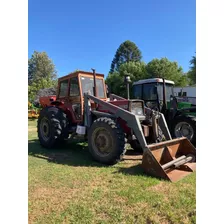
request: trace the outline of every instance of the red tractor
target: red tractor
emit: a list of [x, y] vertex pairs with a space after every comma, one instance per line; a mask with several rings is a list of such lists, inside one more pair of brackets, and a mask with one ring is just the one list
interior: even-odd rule
[[[125, 153], [125, 142], [131, 143], [136, 142], [143, 152], [143, 167], [148, 174], [169, 180], [175, 181], [187, 175], [195, 170], [196, 160], [196, 151], [193, 145], [184, 137], [172, 140], [164, 118], [161, 113], [145, 108], [143, 100], [133, 100], [125, 99], [111, 94], [111, 99], [107, 99], [107, 89], [104, 80], [104, 74], [96, 74], [93, 68], [93, 73], [81, 71], [76, 72], [58, 79], [58, 87], [57, 96], [43, 97], [40, 98], [40, 104], [44, 107], [40, 113], [38, 120], [38, 135], [40, 143], [43, 147], [50, 148], [71, 138], [83, 136], [88, 142], [89, 151], [94, 159], [99, 162], [110, 165], [117, 163], [122, 158]], [[165, 137], [166, 141], [163, 141]]]

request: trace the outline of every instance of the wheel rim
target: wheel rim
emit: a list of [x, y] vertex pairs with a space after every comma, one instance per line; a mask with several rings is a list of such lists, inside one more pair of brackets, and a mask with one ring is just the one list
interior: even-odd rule
[[113, 140], [112, 136], [111, 135], [107, 129], [100, 127], [95, 129], [92, 135], [92, 145], [95, 152], [99, 155], [103, 157], [106, 156], [112, 152]]
[[189, 123], [185, 122], [179, 122], [175, 127], [175, 136], [178, 137], [182, 137], [182, 136], [186, 137], [190, 140], [192, 140], [194, 133], [194, 131], [192, 127]]
[[40, 125], [40, 133], [44, 141], [48, 141], [48, 140], [50, 136], [50, 127], [49, 120], [45, 117], [43, 118], [42, 119]]

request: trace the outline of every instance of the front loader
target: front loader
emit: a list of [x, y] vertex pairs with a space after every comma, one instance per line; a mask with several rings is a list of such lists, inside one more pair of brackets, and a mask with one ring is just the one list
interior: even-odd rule
[[143, 151], [142, 167], [149, 175], [172, 181], [176, 181], [193, 172], [196, 168], [196, 151], [193, 145], [185, 138], [171, 139], [165, 120], [159, 112], [149, 109], [145, 109], [143, 100], [116, 99], [108, 99], [106, 93], [106, 88], [103, 74], [96, 74], [94, 68], [92, 73], [80, 71], [73, 73], [59, 79], [58, 84], [58, 93], [56, 97], [50, 97], [47, 105], [45, 97], [44, 104], [40, 97], [40, 102], [44, 107], [38, 119], [38, 135], [41, 145], [47, 148], [50, 148], [68, 139], [75, 138], [82, 136], [88, 140], [88, 145], [89, 151], [93, 158], [97, 161], [104, 164], [112, 165], [121, 160], [125, 153], [125, 142], [137, 141]]

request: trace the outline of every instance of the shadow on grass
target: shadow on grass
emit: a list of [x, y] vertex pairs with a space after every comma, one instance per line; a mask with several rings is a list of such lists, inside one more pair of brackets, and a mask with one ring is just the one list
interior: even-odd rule
[[91, 156], [88, 152], [87, 146], [86, 146], [82, 143], [75, 143], [77, 142], [67, 143], [60, 147], [49, 149], [43, 148], [40, 144], [38, 140], [29, 140], [28, 143], [28, 155], [38, 158], [44, 159], [50, 162], [67, 165], [74, 166], [93, 166], [102, 167], [105, 165], [96, 162], [94, 161], [93, 160]]
[[126, 175], [147, 175], [144, 172], [143, 168], [142, 168], [141, 164], [136, 164], [138, 165], [134, 165], [130, 167], [119, 167], [117, 171], [113, 172], [116, 173], [122, 173]]
[[[88, 151], [87, 143], [70, 142], [60, 147], [49, 149], [44, 148], [40, 145], [39, 141], [35, 139], [36, 140], [29, 140], [28, 143], [28, 155], [31, 156], [38, 158], [48, 160], [46, 161], [50, 162], [72, 166], [101, 167], [109, 167], [105, 165], [97, 162], [93, 160], [93, 159]], [[131, 163], [131, 166], [127, 167], [115, 167], [118, 169], [113, 173], [122, 173], [128, 175], [144, 175], [144, 172], [140, 164], [133, 163], [133, 166]], [[134, 159], [136, 155], [138, 157], [142, 155], [131, 150], [127, 150], [126, 154], [127, 158], [123, 159], [129, 161], [139, 160], [139, 158]]]

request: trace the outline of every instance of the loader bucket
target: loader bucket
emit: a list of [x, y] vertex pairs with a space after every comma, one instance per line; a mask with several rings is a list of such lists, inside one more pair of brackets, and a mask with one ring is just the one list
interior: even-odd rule
[[145, 172], [151, 176], [164, 179], [173, 182], [175, 182], [181, 179], [190, 174], [196, 170], [196, 149], [186, 137], [183, 137], [175, 139], [149, 145], [147, 146], [148, 150], [145, 150], [143, 154], [142, 165]]

